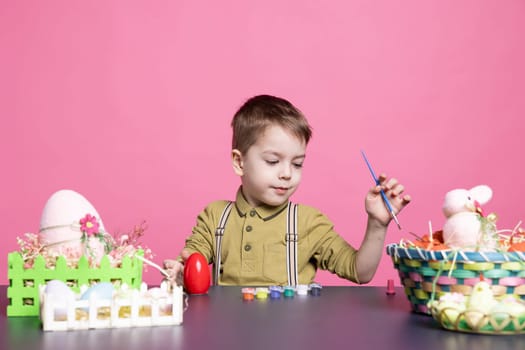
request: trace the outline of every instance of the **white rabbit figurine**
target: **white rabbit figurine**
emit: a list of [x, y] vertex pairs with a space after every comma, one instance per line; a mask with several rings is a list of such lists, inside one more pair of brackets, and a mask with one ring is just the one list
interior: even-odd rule
[[492, 197], [492, 189], [485, 185], [479, 185], [474, 187], [469, 190], [465, 189], [456, 189], [451, 191], [446, 194], [443, 206], [443, 213], [447, 219], [443, 227], [443, 235], [444, 243], [453, 249], [458, 249], [476, 251], [492, 251], [497, 247], [498, 243], [496, 231], [494, 222], [490, 221], [483, 217], [481, 206], [489, 201]]

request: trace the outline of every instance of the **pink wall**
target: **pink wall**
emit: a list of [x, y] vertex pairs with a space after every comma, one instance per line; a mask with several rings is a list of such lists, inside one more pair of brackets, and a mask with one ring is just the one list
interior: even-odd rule
[[[499, 214], [499, 228], [511, 228], [524, 219], [523, 160], [522, 151], [525, 108], [525, 3], [521, 1], [287, 1], [103, 1], [73, 2], [65, 0], [5, 2], [0, 5], [0, 113], [2, 120], [0, 134], [2, 169], [0, 188], [3, 238], [0, 248], [0, 284], [7, 283], [7, 253], [17, 249], [16, 236], [37, 231], [44, 202], [55, 191], [64, 187], [79, 191], [95, 205], [110, 232], [124, 231], [145, 219], [149, 225], [144, 242], [154, 250], [158, 262], [178, 253], [200, 210], [213, 199], [232, 199], [239, 182], [229, 165], [230, 118], [242, 101], [253, 94], [270, 93], [289, 98], [308, 115], [315, 132], [307, 156], [304, 181], [293, 200], [320, 207], [334, 222], [338, 231], [352, 244], [359, 245], [365, 225], [363, 198], [372, 181], [358, 150], [365, 149], [375, 168], [402, 179], [414, 201], [399, 217], [405, 231], [390, 226], [387, 243], [410, 237], [408, 231], [426, 233], [429, 220], [436, 229], [442, 225], [441, 201], [447, 190], [487, 183], [494, 189], [494, 198], [485, 208]], [[387, 278], [398, 278], [386, 254], [372, 285], [383, 285]], [[333, 276], [320, 272], [318, 280], [324, 284], [349, 284]], [[151, 269], [144, 277], [149, 283], [159, 283], [160, 275]]]

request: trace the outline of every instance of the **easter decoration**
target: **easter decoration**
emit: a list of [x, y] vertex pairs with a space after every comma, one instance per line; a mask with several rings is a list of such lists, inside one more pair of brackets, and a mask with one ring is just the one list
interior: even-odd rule
[[446, 293], [441, 296], [439, 300], [435, 300], [430, 303], [430, 308], [432, 315], [440, 324], [443, 328], [455, 331], [474, 333], [497, 334], [515, 334], [525, 332], [525, 302], [514, 296], [510, 296], [500, 299], [495, 298], [490, 284], [482, 280], [475, 284], [469, 297], [459, 293]]
[[208, 291], [210, 286], [211, 276], [207, 261], [205, 257], [201, 254], [196, 252], [191, 254], [185, 263], [183, 273], [183, 278], [184, 284], [186, 291], [190, 294], [197, 294], [195, 295], [206, 294]]
[[145, 231], [145, 223], [135, 226], [130, 232], [116, 236], [108, 234], [98, 212], [90, 202], [78, 192], [66, 188], [52, 194], [48, 199], [43, 209], [38, 234], [26, 233], [24, 238], [16, 238], [21, 249], [8, 254], [8, 272], [9, 286], [7, 291], [9, 302], [7, 309], [7, 316], [36, 316], [39, 312], [39, 287], [52, 279], [66, 282], [77, 292], [81, 286], [101, 282], [110, 282], [124, 284], [139, 289], [142, 281], [143, 261], [136, 257], [152, 257], [152, 251], [139, 242]]
[[172, 286], [163, 281], [159, 287], [149, 287], [142, 282], [139, 289], [134, 289], [125, 284], [117, 286], [109, 282], [102, 282], [89, 286], [83, 285], [78, 293], [73, 292], [65, 283], [59, 280], [52, 280], [39, 287], [41, 306], [40, 317], [44, 331], [59, 331], [106, 328], [139, 327], [174, 325], [180, 325], [183, 320], [183, 313], [187, 305], [187, 299], [184, 300], [181, 286]]
[[488, 217], [483, 216], [481, 205], [486, 204], [492, 197], [492, 191], [490, 187], [485, 185], [479, 185], [469, 190], [463, 189], [456, 189], [448, 192], [445, 196], [443, 207], [443, 213], [447, 219], [443, 227], [443, 239], [445, 244], [452, 248], [467, 250], [482, 251], [492, 251], [496, 249], [498, 244], [498, 237], [496, 232], [495, 219], [494, 213]]
[[434, 316], [445, 329], [478, 333], [513, 334], [525, 332], [525, 314], [520, 311], [525, 301], [525, 230], [521, 227], [521, 222], [512, 229], [501, 229], [496, 226], [497, 216], [494, 212], [486, 215], [481, 207], [489, 202], [493, 194], [492, 189], [486, 185], [479, 185], [468, 189], [460, 188], [451, 190], [445, 194], [442, 209], [445, 221], [441, 230], [434, 230], [430, 222], [428, 233], [424, 234], [409, 233], [416, 239], [402, 239], [399, 243], [387, 244], [386, 251], [391, 257], [413, 311]]

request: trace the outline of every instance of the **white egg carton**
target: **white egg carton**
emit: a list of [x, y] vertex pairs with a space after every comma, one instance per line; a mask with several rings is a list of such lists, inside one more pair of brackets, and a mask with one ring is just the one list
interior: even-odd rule
[[119, 292], [115, 292], [111, 300], [92, 297], [87, 300], [81, 300], [80, 295], [88, 288], [83, 286], [79, 295], [73, 300], [67, 300], [63, 296], [45, 292], [45, 285], [40, 286], [40, 317], [44, 331], [57, 331], [114, 328], [182, 325], [184, 308], [184, 301], [182, 286], [173, 286], [169, 292], [167, 285], [163, 282], [159, 288], [149, 288], [146, 284], [142, 283], [140, 290], [128, 289], [125, 285]]

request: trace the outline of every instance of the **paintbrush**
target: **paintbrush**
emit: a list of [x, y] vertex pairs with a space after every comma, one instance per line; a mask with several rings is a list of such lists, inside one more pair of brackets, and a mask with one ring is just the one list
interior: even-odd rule
[[[401, 227], [396, 215], [383, 189], [382, 190], [381, 188], [380, 193], [385, 204], [391, 216], [397, 225], [399, 229], [401, 231]], [[376, 184], [376, 185], [380, 185], [379, 179], [376, 176], [374, 171], [363, 150], [361, 150], [362, 155], [374, 180]]]
[[164, 269], [157, 264], [150, 260], [144, 257], [137, 254], [135, 254], [134, 257], [135, 257], [147, 264], [153, 267], [163, 274], [165, 277], [170, 278], [170, 274]]

